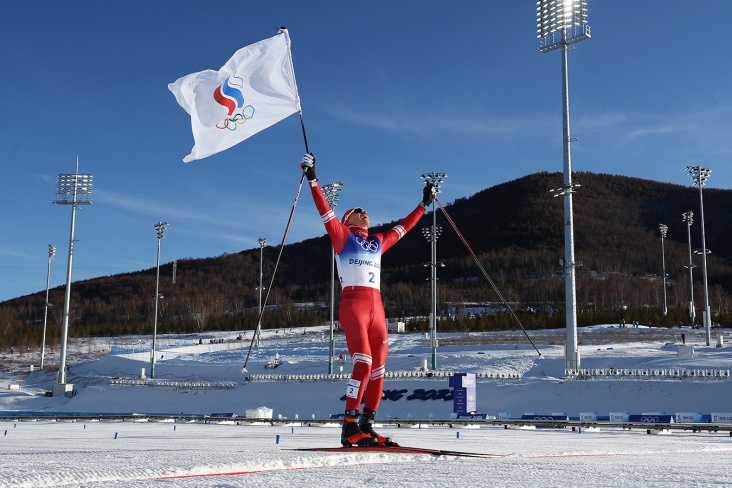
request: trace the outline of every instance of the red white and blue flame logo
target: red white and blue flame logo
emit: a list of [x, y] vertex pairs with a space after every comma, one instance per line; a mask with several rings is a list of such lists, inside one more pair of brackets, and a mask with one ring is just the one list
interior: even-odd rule
[[214, 90], [213, 97], [215, 101], [227, 110], [228, 117], [221, 122], [217, 123], [216, 127], [220, 129], [236, 130], [237, 126], [241, 125], [254, 116], [255, 108], [250, 104], [245, 105], [245, 98], [242, 89], [244, 85], [243, 80], [235, 76], [229, 76], [223, 83]]

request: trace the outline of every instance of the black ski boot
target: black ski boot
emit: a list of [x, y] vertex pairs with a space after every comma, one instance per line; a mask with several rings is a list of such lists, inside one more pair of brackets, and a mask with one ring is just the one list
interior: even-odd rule
[[342, 427], [341, 444], [345, 447], [349, 447], [353, 446], [360, 447], [377, 446], [379, 442], [369, 434], [361, 431], [358, 419], [360, 413], [356, 410], [346, 411]]
[[373, 430], [373, 425], [376, 412], [369, 409], [364, 409], [363, 414], [359, 421], [359, 427], [361, 432], [368, 434], [375, 440], [378, 445], [387, 446], [397, 446], [399, 445], [390, 438], [380, 435]]

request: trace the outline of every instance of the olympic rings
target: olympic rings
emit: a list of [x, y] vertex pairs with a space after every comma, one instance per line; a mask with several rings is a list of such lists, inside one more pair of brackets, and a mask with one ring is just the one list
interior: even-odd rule
[[231, 131], [236, 130], [239, 125], [243, 125], [246, 121], [250, 119], [254, 116], [255, 110], [252, 105], [248, 105], [243, 107], [241, 113], [236, 114], [234, 117], [228, 118], [223, 121], [221, 126], [218, 122], [216, 125], [216, 128], [221, 129], [227, 129]]
[[659, 417], [655, 416], [651, 417], [647, 416], [644, 416], [639, 420], [643, 423], [655, 423], [659, 422]]
[[356, 241], [365, 251], [370, 252], [377, 252], [379, 247], [378, 241], [377, 243], [375, 239], [366, 240], [361, 238], [357, 236]]

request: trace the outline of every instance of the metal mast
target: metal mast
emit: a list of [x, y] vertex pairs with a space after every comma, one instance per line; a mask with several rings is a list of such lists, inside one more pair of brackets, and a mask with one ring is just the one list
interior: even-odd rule
[[580, 359], [577, 336], [575, 264], [572, 196], [575, 186], [572, 181], [570, 115], [569, 108], [568, 52], [572, 44], [590, 38], [590, 28], [587, 24], [587, 9], [586, 0], [537, 0], [537, 36], [540, 40], [540, 52], [547, 52], [561, 48], [562, 54], [563, 144], [563, 166], [564, 172], [563, 185], [558, 194], [564, 195], [565, 249], [564, 269], [565, 275], [566, 319], [565, 367], [569, 371], [580, 369]]

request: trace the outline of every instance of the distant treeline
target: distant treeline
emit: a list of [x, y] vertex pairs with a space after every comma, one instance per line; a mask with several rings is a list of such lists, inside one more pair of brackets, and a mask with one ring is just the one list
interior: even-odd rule
[[[574, 196], [576, 267], [578, 325], [632, 321], [661, 326], [689, 324], [689, 244], [682, 214], [690, 209], [698, 216], [699, 196], [695, 188], [606, 174], [576, 173], [575, 180], [583, 185]], [[526, 329], [560, 328], [565, 324], [565, 285], [560, 261], [564, 255], [563, 202], [548, 191], [561, 185], [562, 174], [542, 172], [496, 186], [446, 205], [446, 210]], [[161, 265], [158, 333], [185, 333], [209, 330], [253, 330], [258, 319], [259, 248], [213, 258], [178, 260], [173, 284], [173, 262]], [[437, 221], [443, 232], [438, 241], [438, 260], [446, 266], [438, 268], [438, 305], [441, 331], [512, 330], [517, 326], [453, 229], [438, 209]], [[155, 285], [155, 268], [73, 283], [69, 335], [75, 337], [152, 333]], [[264, 328], [307, 326], [329, 323], [330, 249], [326, 235], [286, 246], [262, 322]], [[419, 228], [431, 224], [431, 217], [425, 219], [383, 258], [382, 291], [389, 320], [408, 318], [410, 330], [427, 331], [430, 306], [429, 266], [430, 249]], [[714, 323], [730, 324], [732, 276], [732, 191], [705, 189], [704, 195], [707, 248], [714, 252], [708, 256], [709, 299]], [[38, 347], [41, 342], [45, 292], [45, 291], [0, 303], [0, 349]], [[63, 286], [50, 291], [47, 344], [59, 343], [63, 309]], [[700, 256], [694, 254], [694, 288], [697, 322], [702, 322], [703, 292]], [[662, 261], [659, 222], [669, 226], [665, 246], [668, 315], [663, 315]], [[268, 284], [278, 248], [264, 248], [264, 277]], [[699, 218], [692, 227], [692, 250], [701, 247]]]

